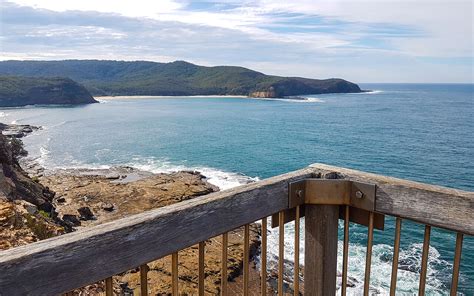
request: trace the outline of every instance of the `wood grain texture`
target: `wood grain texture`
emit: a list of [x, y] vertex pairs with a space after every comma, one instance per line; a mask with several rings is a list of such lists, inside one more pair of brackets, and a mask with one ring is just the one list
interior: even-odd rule
[[288, 182], [310, 177], [313, 170], [308, 168], [301, 170], [204, 196], [93, 227], [28, 245], [0, 252], [0, 296], [19, 295], [56, 295], [92, 283], [136, 267], [246, 224], [260, 219], [287, 208], [288, 204]]
[[[211, 194], [79, 231], [28, 245], [0, 252], [0, 295], [54, 295], [69, 291], [136, 267], [246, 224], [250, 223], [288, 208], [288, 183], [317, 175], [338, 172], [350, 180], [377, 184], [376, 212], [400, 217], [456, 231], [474, 236], [474, 193], [352, 170], [320, 164], [314, 164], [308, 168], [228, 190]], [[322, 244], [333, 244], [332, 238], [328, 237], [325, 243], [322, 238], [317, 238]], [[307, 255], [312, 253], [312, 249], [306, 249]], [[336, 228], [337, 232], [337, 210], [336, 212]]]
[[309, 296], [330, 295], [335, 295], [336, 289], [337, 263], [337, 249], [339, 206], [325, 205], [306, 205], [305, 230], [305, 272], [304, 276], [305, 290], [304, 294]]
[[323, 164], [314, 164], [309, 167], [314, 168], [315, 172], [324, 174], [332, 172], [337, 172], [343, 175], [346, 179], [363, 182], [372, 183], [377, 184], [376, 199], [376, 203], [375, 207], [377, 212], [399, 217], [438, 227], [456, 231], [471, 235], [474, 235], [474, 192], [470, 192], [411, 181], [380, 175], [349, 169], [331, 166]]

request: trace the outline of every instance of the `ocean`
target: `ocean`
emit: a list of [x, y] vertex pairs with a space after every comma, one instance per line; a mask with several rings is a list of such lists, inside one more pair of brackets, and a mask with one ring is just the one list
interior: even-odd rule
[[[305, 167], [312, 163], [319, 162], [466, 190], [474, 191], [474, 84], [361, 84], [361, 88], [373, 91], [359, 94], [333, 94], [306, 96], [307, 100], [264, 100], [233, 97], [183, 97], [99, 99], [101, 103], [83, 106], [42, 106], [0, 109], [0, 122], [39, 125], [44, 128], [25, 138], [24, 143], [31, 157], [47, 168], [131, 166], [154, 172], [166, 172], [184, 169], [197, 169], [208, 177], [210, 182], [224, 189]], [[455, 234], [435, 228], [432, 232], [427, 283], [427, 295], [448, 295], [450, 287]], [[424, 226], [404, 220], [402, 231], [400, 262], [397, 292], [401, 294], [417, 293]], [[385, 231], [375, 231], [371, 283], [373, 293], [387, 294], [389, 289], [394, 228], [393, 219], [387, 218]], [[352, 225], [350, 239], [349, 276], [353, 278], [354, 287], [348, 289], [348, 294], [359, 295], [363, 286], [366, 234], [366, 228]], [[465, 237], [463, 251], [459, 289], [465, 295], [474, 295], [474, 237]], [[290, 223], [287, 227], [286, 258], [292, 259], [292, 234], [294, 230]], [[271, 259], [278, 252], [270, 243]], [[277, 240], [277, 234], [272, 230], [269, 240]], [[339, 256], [340, 271], [342, 257]]]

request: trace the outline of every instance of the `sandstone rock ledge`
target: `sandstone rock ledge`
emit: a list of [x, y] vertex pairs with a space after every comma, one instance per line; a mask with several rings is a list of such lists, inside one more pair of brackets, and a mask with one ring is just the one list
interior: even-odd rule
[[125, 167], [108, 170], [64, 170], [44, 173], [38, 181], [56, 193], [53, 202], [55, 208], [59, 218], [68, 221], [79, 220], [73, 227], [77, 228], [95, 225], [132, 215], [152, 209], [169, 205], [216, 191], [219, 189], [205, 181], [205, 177], [198, 172], [184, 171], [167, 174], [152, 174]]
[[[219, 190], [218, 188], [208, 183], [203, 175], [194, 171], [184, 171], [166, 174], [154, 174], [138, 171], [132, 168], [125, 167], [109, 170], [65, 170], [45, 173], [38, 181], [56, 193], [53, 203], [59, 218], [75, 229], [96, 225], [152, 209], [169, 205]], [[197, 245], [179, 252], [179, 290], [184, 295], [193, 295], [197, 294], [198, 278], [197, 264], [198, 260]], [[205, 257], [205, 276], [206, 294], [217, 295], [220, 289], [221, 237], [217, 237], [206, 240]], [[171, 291], [171, 258], [169, 256], [148, 264], [150, 269], [148, 278], [150, 295], [169, 295]], [[231, 287], [242, 273], [243, 251], [243, 229], [237, 229], [229, 233], [228, 266], [229, 291], [238, 290]], [[139, 268], [114, 276], [114, 289], [117, 295], [139, 295], [140, 287]], [[260, 226], [254, 223], [251, 227], [250, 248], [252, 258], [257, 255], [260, 245]], [[105, 290], [102, 282], [74, 291], [74, 295], [99, 295]]]
[[[218, 188], [207, 182], [205, 177], [198, 172], [192, 171], [184, 171], [166, 174], [154, 174], [137, 170], [129, 167], [122, 167], [105, 170], [68, 170], [46, 171], [21, 157], [27, 154], [19, 139], [35, 129], [28, 126], [1, 125], [0, 129], [6, 134], [0, 136], [0, 251], [58, 235], [85, 227], [89, 227], [149, 210], [204, 195], [218, 190]], [[243, 245], [243, 228], [229, 232], [228, 259], [228, 287], [229, 295], [240, 295], [242, 285]], [[206, 241], [205, 262], [205, 287], [207, 295], [218, 295], [220, 290], [221, 236]], [[179, 287], [181, 295], [196, 295], [198, 282], [197, 257], [197, 245], [179, 252]], [[150, 269], [148, 278], [150, 295], [171, 295], [171, 260], [169, 256], [148, 264]], [[114, 276], [114, 289], [117, 295], [140, 295], [139, 268]], [[252, 223], [250, 241], [251, 259], [258, 255], [260, 244], [260, 226]], [[104, 283], [100, 282], [74, 291], [74, 295], [104, 295]], [[255, 260], [251, 260], [251, 285], [253, 291], [259, 291], [259, 276], [255, 264]]]

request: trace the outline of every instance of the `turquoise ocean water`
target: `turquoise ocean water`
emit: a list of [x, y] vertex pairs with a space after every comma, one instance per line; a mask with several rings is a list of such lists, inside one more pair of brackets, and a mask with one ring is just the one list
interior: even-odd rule
[[[104, 167], [118, 165], [129, 165], [156, 172], [191, 168], [200, 170], [215, 184], [224, 189], [253, 180], [265, 178], [300, 168], [315, 162], [321, 162], [434, 184], [474, 191], [474, 85], [436, 84], [361, 84], [362, 88], [375, 91], [359, 94], [334, 94], [309, 96], [307, 101], [261, 100], [238, 98], [192, 97], [149, 99], [126, 98], [117, 100], [101, 100], [101, 104], [73, 107], [33, 107], [0, 109], [0, 122], [41, 125], [45, 128], [24, 139], [29, 154], [47, 168], [68, 167]], [[442, 230], [432, 230], [427, 293], [445, 295], [449, 292], [455, 235]], [[417, 291], [423, 234], [423, 226], [406, 221], [402, 228], [401, 257], [397, 292], [410, 294]], [[389, 219], [385, 231], [376, 231], [371, 282], [374, 292], [386, 295], [390, 283], [391, 259], [394, 231], [393, 220]], [[357, 296], [362, 288], [365, 254], [366, 228], [351, 226], [350, 275], [358, 282], [349, 292]], [[461, 272], [460, 291], [466, 295], [474, 295], [474, 238], [466, 237], [464, 242]], [[289, 244], [288, 258], [292, 252]]]

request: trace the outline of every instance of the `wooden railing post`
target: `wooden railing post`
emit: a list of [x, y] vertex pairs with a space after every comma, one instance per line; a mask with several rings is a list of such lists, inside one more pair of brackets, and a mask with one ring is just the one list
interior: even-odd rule
[[336, 289], [337, 263], [337, 241], [339, 206], [327, 205], [305, 205], [305, 271], [304, 275], [305, 291], [305, 295], [335, 295]]

